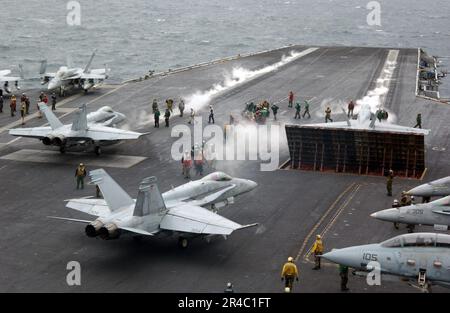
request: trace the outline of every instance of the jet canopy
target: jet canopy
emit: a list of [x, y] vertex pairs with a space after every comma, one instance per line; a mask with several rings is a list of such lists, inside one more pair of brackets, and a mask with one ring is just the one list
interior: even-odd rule
[[381, 243], [381, 247], [392, 248], [397, 248], [420, 247], [441, 247], [450, 248], [450, 235], [429, 233], [416, 233], [414, 234], [406, 234], [395, 237], [385, 241]]
[[219, 181], [228, 181], [232, 180], [232, 177], [227, 174], [223, 172], [214, 172], [204, 177], [202, 180]]
[[110, 113], [114, 113], [114, 112], [110, 106], [104, 106], [100, 109], [103, 111]]

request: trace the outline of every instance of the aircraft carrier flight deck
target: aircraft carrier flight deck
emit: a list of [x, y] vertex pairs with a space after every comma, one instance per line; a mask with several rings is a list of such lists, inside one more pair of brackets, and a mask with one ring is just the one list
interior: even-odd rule
[[[58, 100], [56, 114], [63, 123], [71, 123], [75, 110], [85, 103], [89, 112], [106, 105], [128, 116], [127, 129], [150, 133], [135, 141], [105, 147], [99, 157], [91, 151], [74, 150], [61, 155], [56, 147], [48, 147], [36, 140], [9, 136], [8, 129], [21, 127], [19, 117], [12, 119], [6, 107], [0, 117], [0, 196], [2, 200], [0, 227], [3, 233], [0, 239], [0, 292], [222, 292], [226, 283], [232, 281], [236, 292], [282, 292], [280, 274], [282, 265], [288, 256], [295, 257], [300, 273], [300, 283], [295, 286], [294, 292], [339, 292], [339, 275], [336, 265], [324, 261], [321, 271], [312, 271], [313, 261], [310, 250], [317, 233], [322, 234], [326, 251], [336, 248], [380, 242], [408, 231], [404, 226], [397, 230], [393, 226], [370, 217], [370, 213], [391, 207], [393, 199], [399, 199], [402, 191], [450, 173], [450, 112], [448, 104], [425, 97], [416, 97], [418, 49], [350, 47], [321, 47], [289, 46], [281, 49], [232, 58], [181, 70], [175, 70], [119, 84], [106, 85], [86, 93], [72, 93]], [[246, 102], [266, 100], [280, 107], [277, 121], [270, 119], [269, 123], [283, 126], [280, 146], [280, 166], [290, 158], [284, 130], [284, 124], [323, 123], [325, 103], [363, 98], [375, 86], [391, 50], [399, 52], [384, 107], [397, 117], [396, 124], [413, 127], [418, 113], [422, 113], [423, 127], [432, 131], [425, 138], [425, 171], [419, 179], [395, 177], [393, 187], [393, 197], [386, 196], [386, 177], [314, 171], [280, 169], [273, 171], [260, 171], [260, 161], [217, 161], [216, 169], [237, 177], [250, 179], [258, 183], [258, 187], [221, 210], [220, 214], [243, 225], [259, 222], [259, 227], [237, 231], [227, 238], [217, 237], [209, 241], [192, 239], [186, 249], [178, 248], [176, 238], [145, 238], [138, 242], [126, 237], [108, 241], [86, 237], [83, 224], [51, 219], [47, 216], [61, 216], [84, 219], [93, 217], [67, 209], [65, 199], [95, 196], [95, 187], [87, 184], [84, 190], [76, 190], [74, 171], [79, 162], [85, 163], [88, 170], [103, 168], [134, 198], [139, 184], [144, 177], [157, 176], [161, 192], [184, 183], [180, 161], [171, 159], [171, 145], [177, 139], [170, 136], [171, 128], [177, 124], [187, 124], [189, 110], [182, 119], [175, 113], [169, 128], [154, 128], [151, 104], [155, 98], [162, 107], [165, 100], [209, 90], [235, 68], [257, 71], [277, 63], [293, 51], [300, 52], [308, 50], [305, 54], [273, 70], [266, 71], [213, 97], [211, 103], [214, 107], [216, 124], [222, 126], [228, 123], [230, 113], [239, 118]], [[399, 280], [376, 286], [368, 286], [364, 278], [350, 275], [349, 286], [352, 292], [418, 292]], [[310, 101], [311, 119], [294, 119], [295, 108], [288, 108], [287, 95], [291, 89], [300, 100]], [[71, 261], [78, 261], [83, 269], [81, 286], [71, 287], [66, 284], [66, 264]], [[32, 102], [31, 112], [25, 127], [43, 126], [47, 121], [37, 115], [36, 103]], [[208, 124], [208, 105], [196, 114], [203, 117], [203, 126]], [[344, 113], [334, 110], [334, 121], [345, 121]], [[40, 90], [25, 90], [31, 99], [37, 99]], [[432, 231], [432, 227], [421, 227], [415, 231]], [[446, 292], [445, 288], [433, 287], [433, 292]]]

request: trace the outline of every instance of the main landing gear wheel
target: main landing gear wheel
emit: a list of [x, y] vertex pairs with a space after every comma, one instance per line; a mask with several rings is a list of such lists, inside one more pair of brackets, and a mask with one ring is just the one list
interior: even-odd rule
[[101, 148], [98, 146], [96, 146], [94, 150], [94, 151], [96, 155], [100, 155], [101, 153]]
[[188, 240], [186, 238], [182, 237], [181, 236], [178, 240], [178, 243], [179, 247], [184, 249], [187, 248], [188, 244]]
[[66, 147], [64, 146], [60, 146], [59, 150], [61, 154], [64, 154], [66, 151]]

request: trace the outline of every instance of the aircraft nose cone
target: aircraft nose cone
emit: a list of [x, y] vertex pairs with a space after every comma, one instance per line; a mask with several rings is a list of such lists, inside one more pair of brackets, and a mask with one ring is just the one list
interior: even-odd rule
[[248, 180], [249, 189], [252, 190], [258, 186], [259, 185], [255, 182], [251, 180]]
[[325, 259], [334, 263], [341, 264], [347, 264], [345, 261], [346, 254], [342, 250], [344, 249], [333, 249], [333, 250], [329, 252], [322, 255], [321, 257]]
[[390, 209], [388, 209], [376, 212], [370, 215], [372, 217], [381, 220], [385, 221], [396, 222], [398, 219], [400, 211], [398, 209], [394, 208]]
[[347, 247], [349, 248], [334, 249], [329, 252], [322, 255], [321, 257], [331, 262], [348, 266], [356, 268], [359, 268], [361, 264], [361, 255], [362, 255], [360, 247]]
[[408, 195], [420, 196], [423, 197], [432, 196], [433, 192], [433, 187], [429, 184], [425, 184], [416, 187], [408, 191], [407, 192]]

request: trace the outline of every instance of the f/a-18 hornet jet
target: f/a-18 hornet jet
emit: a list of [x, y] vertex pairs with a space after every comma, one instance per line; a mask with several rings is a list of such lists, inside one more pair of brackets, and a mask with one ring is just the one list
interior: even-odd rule
[[64, 96], [67, 90], [75, 88], [80, 88], [86, 92], [90, 89], [99, 85], [106, 79], [108, 78], [106, 64], [104, 69], [90, 69], [91, 64], [95, 55], [96, 51], [94, 51], [90, 59], [84, 69], [67, 66], [61, 66], [57, 72], [46, 72], [47, 60], [43, 61], [41, 65], [40, 74], [42, 77], [42, 84], [48, 84], [48, 90], [59, 88], [60, 96]]
[[27, 128], [17, 128], [9, 130], [9, 135], [24, 137], [36, 138], [42, 141], [44, 145], [54, 145], [59, 147], [61, 153], [65, 152], [66, 148], [81, 145], [93, 145], [95, 153], [98, 155], [102, 152], [100, 146], [113, 144], [123, 140], [134, 140], [145, 134], [111, 127], [105, 125], [119, 122], [125, 117], [117, 112], [112, 111], [107, 107], [94, 112], [90, 116], [90, 120], [88, 120], [87, 110], [85, 104], [76, 112], [73, 123], [64, 125], [54, 114], [45, 103], [38, 103], [39, 108], [44, 114], [50, 125], [50, 126]]
[[68, 200], [66, 207], [98, 217], [94, 220], [88, 220], [59, 217], [50, 217], [53, 218], [86, 223], [85, 232], [88, 237], [99, 237], [103, 239], [117, 239], [123, 234], [138, 236], [150, 236], [173, 235], [178, 237], [180, 246], [184, 248], [188, 246], [188, 238], [201, 237], [208, 239], [214, 236], [229, 236], [233, 231], [256, 226], [256, 224], [241, 225], [225, 218], [216, 213], [218, 205], [223, 206], [234, 202], [234, 198], [255, 188], [257, 184], [250, 180], [231, 177], [223, 172], [215, 172], [208, 175], [199, 180], [184, 184], [161, 194], [157, 185], [155, 177], [148, 177], [142, 180], [139, 186], [137, 200], [132, 199], [102, 168], [90, 172], [91, 183], [95, 184], [100, 188], [104, 199], [88, 199], [84, 198]]

